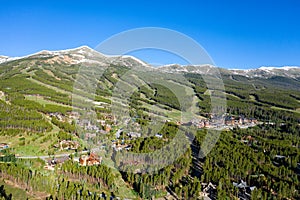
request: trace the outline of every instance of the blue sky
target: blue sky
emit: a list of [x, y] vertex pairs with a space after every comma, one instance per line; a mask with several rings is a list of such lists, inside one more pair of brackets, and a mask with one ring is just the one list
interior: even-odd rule
[[[300, 65], [300, 1], [296, 0], [236, 1], [197, 0], [185, 1], [165, 1], [161, 0], [143, 1], [116, 1], [110, 0], [86, 1], [24, 1], [2, 0], [0, 8], [0, 55], [21, 56], [33, 53], [44, 49], [55, 50], [77, 47], [83, 45], [95, 47], [101, 42], [111, 36], [125, 30], [142, 27], [160, 27], [172, 29], [188, 35], [204, 47], [218, 66], [229, 68], [254, 68], [262, 66], [271, 66]], [[148, 50], [144, 52], [136, 52], [132, 54], [148, 62], [162, 64], [184, 62], [176, 56], [160, 51], [152, 51]]]

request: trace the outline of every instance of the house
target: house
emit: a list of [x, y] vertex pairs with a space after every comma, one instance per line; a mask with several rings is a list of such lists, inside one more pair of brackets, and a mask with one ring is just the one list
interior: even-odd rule
[[233, 186], [240, 188], [243, 188], [248, 187], [246, 182], [242, 180], [241, 179], [240, 183], [233, 182]]
[[111, 128], [111, 125], [107, 124], [105, 126], [105, 130], [106, 132], [110, 132]]
[[204, 127], [206, 128], [210, 127], [210, 122], [207, 120], [205, 120], [204, 123]]
[[64, 156], [62, 157], [58, 157], [51, 159], [50, 159], [46, 162], [50, 165], [55, 165], [63, 163], [71, 158], [67, 157], [69, 156]]
[[286, 156], [280, 155], [275, 155], [275, 158], [278, 159], [282, 159], [286, 158]]
[[126, 148], [125, 146], [125, 150], [130, 150], [132, 148], [129, 144]]
[[248, 123], [255, 124], [257, 124], [258, 123], [257, 119], [253, 118], [249, 118], [249, 119]]
[[225, 125], [230, 126], [236, 125], [235, 124], [235, 117], [231, 116], [226, 116], [224, 120]]
[[49, 113], [50, 117], [55, 117], [60, 121], [64, 121], [64, 117], [61, 113], [56, 112], [54, 113], [50, 113], [50, 115]]
[[59, 148], [61, 149], [59, 150], [74, 150], [78, 149], [80, 145], [78, 141], [64, 140], [63, 140], [59, 142], [59, 144], [54, 145], [54, 147]]
[[126, 134], [128, 135], [126, 136], [128, 136], [132, 138], [136, 138], [141, 137], [141, 133], [134, 132], [130, 132]]
[[125, 147], [126, 150], [130, 150], [131, 148], [132, 147], [126, 144], [115, 144], [115, 142], [112, 146], [112, 148], [116, 151], [120, 151], [124, 149]]
[[106, 125], [106, 121], [104, 120], [97, 120], [97, 121], [100, 125], [105, 126]]
[[65, 156], [63, 157], [59, 157], [51, 159], [47, 159], [46, 162], [46, 166], [45, 164], [44, 169], [53, 171], [54, 170], [56, 165], [63, 163], [71, 158], [67, 157], [69, 156]]
[[253, 144], [253, 143], [257, 143], [257, 142], [252, 136], [248, 135], [249, 136], [245, 136], [241, 138], [241, 142], [242, 142], [249, 145], [249, 146]]
[[0, 150], [6, 149], [10, 147], [9, 146], [7, 143], [0, 143]]
[[112, 122], [116, 123], [116, 117], [113, 115], [105, 115], [104, 118], [106, 120], [108, 120]]
[[203, 188], [203, 192], [209, 192], [211, 190], [216, 190], [216, 185], [215, 185], [210, 182], [207, 184], [204, 183], [202, 184]]
[[44, 168], [46, 170], [54, 171], [55, 170], [55, 166], [51, 165], [45, 165]]
[[242, 180], [241, 179], [239, 183], [233, 182], [233, 186], [238, 188], [239, 190], [238, 197], [241, 199], [251, 199], [251, 192], [257, 187], [253, 186], [252, 187], [248, 186], [246, 182]]
[[215, 185], [210, 182], [207, 184], [208, 183], [203, 183], [201, 184], [203, 189], [201, 193], [200, 191], [200, 199], [202, 198], [206, 200], [210, 200], [212, 198], [209, 198], [215, 195], [217, 191], [216, 189], [216, 185]]
[[116, 132], [116, 138], [119, 139], [120, 138], [120, 134], [124, 131], [121, 129], [120, 129]]
[[93, 153], [92, 154], [91, 152], [89, 156], [85, 155], [84, 155], [79, 158], [79, 162], [81, 166], [88, 166], [97, 165], [101, 164], [102, 160], [102, 157], [100, 157]]
[[183, 123], [180, 121], [176, 121], [176, 125], [181, 125]]

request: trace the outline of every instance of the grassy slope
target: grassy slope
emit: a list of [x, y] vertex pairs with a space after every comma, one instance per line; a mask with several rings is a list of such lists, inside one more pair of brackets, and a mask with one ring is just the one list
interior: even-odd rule
[[13, 199], [18, 200], [19, 198], [19, 200], [28, 198], [31, 199], [36, 199], [26, 193], [27, 192], [17, 187], [13, 187], [12, 185], [5, 183], [5, 181], [0, 179], [0, 185], [4, 185], [4, 188], [7, 194], [12, 194], [13, 198]]
[[44, 97], [43, 96], [29, 95], [25, 95], [25, 99], [28, 100], [35, 101], [40, 104], [44, 106], [44, 105], [49, 104], [61, 106], [67, 107], [71, 107], [63, 104], [58, 103], [48, 100], [44, 99]]

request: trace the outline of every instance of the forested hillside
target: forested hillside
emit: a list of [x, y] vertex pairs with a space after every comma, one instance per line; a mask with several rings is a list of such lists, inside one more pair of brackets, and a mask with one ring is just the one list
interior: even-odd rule
[[[104, 199], [114, 198], [129, 199], [152, 199], [165, 197], [169, 199], [200, 199], [205, 196], [214, 199], [300, 199], [300, 149], [300, 78], [279, 76], [265, 77], [251, 77], [220, 71], [225, 90], [210, 90], [201, 74], [188, 72], [170, 73], [144, 66], [133, 59], [119, 57], [113, 60], [84, 47], [60, 54], [46, 52], [0, 64], [0, 199], [17, 199], [20, 191], [25, 193], [27, 199]], [[199, 157], [200, 148], [213, 128], [211, 101], [211, 95], [226, 96], [226, 109], [224, 119], [231, 118], [233, 125], [224, 124], [218, 125], [219, 139], [209, 154], [203, 158]], [[164, 153], [158, 157], [162, 160], [174, 159], [172, 163], [152, 165], [154, 172], [147, 173], [148, 163], [133, 159], [127, 155], [152, 153], [160, 150]], [[127, 100], [125, 91], [116, 94], [115, 88], [122, 87], [135, 89]], [[85, 166], [79, 161], [86, 157], [93, 158], [95, 153], [99, 158], [92, 160], [90, 166]], [[181, 116], [182, 111], [192, 113], [190, 122]], [[80, 56], [86, 57], [84, 62], [77, 61]], [[127, 113], [130, 119], [116, 113]], [[92, 86], [88, 87], [92, 78], [95, 78]], [[238, 120], [249, 120], [240, 124]], [[179, 97], [172, 89], [181, 94]], [[20, 189], [13, 191], [10, 187]], [[200, 127], [200, 123], [206, 124]], [[161, 122], [163, 126], [159, 128]]]

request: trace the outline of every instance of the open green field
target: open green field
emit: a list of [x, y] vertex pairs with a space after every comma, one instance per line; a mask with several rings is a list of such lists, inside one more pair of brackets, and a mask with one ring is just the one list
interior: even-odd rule
[[13, 152], [21, 156], [36, 156], [47, 155], [49, 149], [53, 149], [54, 148], [50, 145], [55, 141], [53, 141], [54, 137], [56, 141], [56, 137], [55, 133], [34, 134], [25, 133], [25, 132], [21, 134], [18, 134], [20, 135], [14, 137], [6, 136], [0, 136], [0, 141], [6, 143], [8, 143]]
[[17, 187], [13, 187], [12, 185], [8, 184], [2, 179], [0, 179], [0, 186], [3, 185], [4, 185], [4, 189], [7, 195], [8, 194], [12, 194], [14, 200], [18, 200], [27, 199], [27, 198], [31, 200], [35, 199], [37, 199], [32, 196], [31, 196], [25, 191]]
[[300, 113], [300, 108], [298, 108], [295, 110], [283, 108], [275, 106], [270, 107], [273, 109], [274, 109], [286, 111], [290, 112], [299, 113]]
[[48, 104], [57, 105], [59, 106], [70, 107], [70, 106], [58, 103], [45, 99], [44, 98], [43, 96], [31, 95], [25, 95], [25, 99], [28, 100], [34, 101], [38, 103], [39, 103], [44, 106]]
[[256, 101], [256, 97], [253, 95], [249, 95], [250, 100], [252, 101]]
[[[0, 141], [6, 143], [8, 143], [13, 150], [14, 153], [19, 155], [22, 156], [38, 156], [47, 155], [49, 150], [51, 150], [55, 152], [55, 148], [51, 145], [57, 141], [57, 135], [60, 130], [60, 128], [55, 125], [51, 123], [52, 127], [53, 127], [51, 131], [50, 132], [42, 133], [36, 133], [24, 132], [14, 137], [0, 135]], [[46, 116], [44, 117], [50, 121], [50, 120]]]

